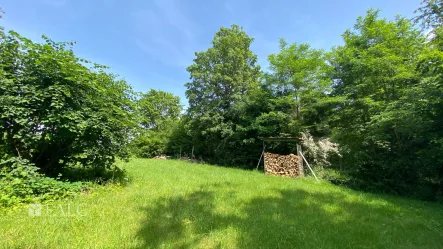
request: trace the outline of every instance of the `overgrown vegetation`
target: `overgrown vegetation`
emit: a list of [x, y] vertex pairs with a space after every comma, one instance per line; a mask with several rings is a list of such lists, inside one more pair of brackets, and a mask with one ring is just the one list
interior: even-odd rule
[[73, 43], [56, 43], [46, 38], [45, 44], [38, 44], [22, 37], [15, 33], [11, 32], [0, 37], [1, 78], [0, 93], [0, 107], [2, 130], [2, 152], [7, 155], [26, 159], [37, 166], [45, 173], [52, 172], [71, 164], [79, 163], [86, 167], [108, 167], [114, 163], [116, 158], [123, 158], [127, 157], [126, 145], [134, 122], [132, 117], [133, 105], [131, 88], [123, 80], [117, 80], [115, 76], [104, 72], [105, 67], [94, 64], [91, 69], [83, 65], [90, 62], [76, 57], [68, 46]]
[[34, 43], [12, 31], [7, 34], [0, 32], [0, 157], [6, 161], [2, 164], [2, 176], [0, 180], [2, 188], [2, 204], [12, 204], [17, 202], [30, 200], [34, 197], [44, 199], [63, 197], [78, 189], [81, 183], [65, 183], [49, 177], [55, 177], [67, 167], [94, 168], [98, 170], [109, 169], [115, 162], [116, 158], [128, 158], [128, 143], [135, 123], [133, 115], [135, 109], [133, 93], [129, 85], [115, 76], [104, 71], [105, 67], [95, 64], [90, 67], [91, 63], [75, 56], [71, 49], [72, 43], [57, 43], [45, 38], [45, 44]]
[[137, 105], [138, 115], [137, 115], [139, 124], [134, 138], [131, 142], [132, 151], [135, 156], [143, 158], [151, 158], [155, 156], [169, 152], [168, 148], [170, 139], [174, 130], [179, 124], [179, 120], [182, 109], [180, 102], [180, 98], [170, 93], [158, 90], [159, 91], [151, 89], [149, 92], [140, 94], [139, 99], [136, 101]]
[[334, 48], [332, 52], [331, 64], [334, 69], [333, 77], [335, 82], [331, 96], [340, 98], [330, 116], [333, 138], [340, 144], [343, 156], [343, 163], [348, 171], [355, 177], [359, 187], [371, 190], [382, 190], [386, 192], [400, 194], [411, 194], [421, 198], [432, 199], [441, 194], [442, 186], [442, 147], [439, 142], [443, 135], [441, 127], [441, 81], [436, 80], [439, 74], [433, 67], [441, 67], [441, 61], [435, 59], [442, 52], [433, 45], [433, 41], [426, 42], [425, 36], [412, 26], [411, 21], [400, 17], [392, 21], [378, 18], [378, 11], [370, 10], [365, 17], [359, 17], [354, 30], [347, 31], [344, 35], [345, 45]]
[[[258, 137], [298, 137], [309, 132], [314, 136], [307, 141], [301, 141], [309, 159], [319, 169], [329, 168], [327, 175], [340, 175], [341, 183], [355, 188], [411, 196], [428, 200], [442, 199], [443, 189], [443, 148], [442, 63], [441, 14], [438, 10], [442, 5], [442, 1], [424, 1], [415, 22], [424, 22], [424, 27], [432, 29], [431, 36], [416, 27], [412, 21], [399, 16], [392, 20], [379, 18], [377, 10], [368, 10], [367, 15], [358, 18], [355, 27], [343, 33], [344, 45], [335, 47], [330, 52], [314, 49], [308, 44], [290, 44], [282, 39], [279, 53], [268, 56], [270, 67], [268, 73], [257, 74], [256, 56], [249, 48], [253, 40], [239, 27], [234, 25], [229, 29], [223, 28], [214, 36], [213, 47], [196, 55], [194, 62], [189, 68], [191, 82], [186, 84], [190, 106], [187, 113], [188, 129], [196, 154], [213, 163], [250, 168], [255, 167], [262, 148], [262, 142]], [[295, 145], [287, 143], [269, 143], [267, 149], [283, 154], [295, 151]], [[331, 169], [340, 171], [332, 174]]]
[[[240, 26], [222, 27], [214, 36], [211, 47], [205, 51], [197, 52], [194, 61], [187, 69], [191, 79], [185, 84], [189, 107], [184, 112], [178, 96], [159, 90], [152, 90], [146, 93], [135, 93], [124, 80], [107, 72], [105, 67], [77, 57], [72, 50], [73, 42], [57, 43], [44, 36], [44, 43], [36, 43], [12, 31], [6, 33], [0, 28], [0, 157], [3, 165], [0, 185], [4, 191], [1, 204], [8, 205], [37, 198], [46, 199], [68, 196], [84, 187], [83, 181], [103, 181], [112, 178], [107, 170], [113, 168], [120, 176], [125, 172], [114, 169], [117, 158], [124, 160], [131, 156], [149, 158], [162, 154], [175, 157], [186, 156], [216, 164], [250, 169], [255, 168], [263, 147], [262, 137], [298, 137], [308, 159], [323, 176], [333, 182], [360, 189], [410, 196], [433, 201], [443, 199], [443, 29], [442, 0], [425, 0], [413, 20], [398, 16], [392, 20], [380, 18], [378, 10], [368, 10], [366, 16], [358, 17], [355, 26], [343, 33], [344, 44], [327, 51], [316, 49], [308, 44], [290, 43], [281, 38], [279, 53], [268, 55], [269, 69], [265, 73], [257, 63], [258, 59], [250, 47], [254, 40]], [[267, 150], [282, 154], [295, 153], [295, 143], [276, 142], [266, 145]], [[432, 31], [426, 32], [419, 28], [418, 24]]]
[[88, 184], [81, 182], [72, 183], [63, 181], [59, 181], [59, 177], [56, 179], [45, 176], [37, 171], [40, 169], [25, 159], [20, 159], [13, 157], [5, 161], [0, 162], [0, 206], [13, 206], [22, 203], [30, 202], [41, 203], [62, 198], [75, 196], [80, 192], [89, 188]]

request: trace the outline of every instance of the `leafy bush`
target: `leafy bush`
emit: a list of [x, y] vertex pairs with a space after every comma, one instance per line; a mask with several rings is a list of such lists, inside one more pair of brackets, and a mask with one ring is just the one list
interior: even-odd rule
[[170, 148], [171, 137], [173, 136], [179, 123], [180, 114], [182, 110], [179, 97], [163, 91], [151, 89], [148, 93], [140, 94], [140, 98], [136, 101], [137, 109], [138, 128], [132, 141], [130, 146], [134, 156], [144, 158], [151, 158], [160, 154], [171, 153], [175, 153]]
[[132, 142], [133, 152], [137, 157], [146, 158], [151, 158], [158, 155], [165, 153], [168, 139], [165, 134], [160, 133], [148, 130], [138, 135]]
[[129, 154], [126, 146], [135, 122], [133, 117], [134, 107], [134, 95], [129, 85], [115, 76], [104, 71], [106, 67], [95, 64], [89, 67], [90, 62], [75, 56], [71, 48], [73, 43], [56, 43], [45, 37], [46, 42], [42, 44], [35, 43], [11, 31], [8, 35], [0, 33], [0, 124], [0, 150], [12, 157], [24, 158], [38, 167], [46, 174], [70, 165], [80, 164], [86, 167], [109, 167], [114, 163], [116, 158], [127, 158]]
[[352, 185], [352, 181], [353, 181], [352, 177], [345, 173], [346, 172], [341, 172], [337, 170], [330, 168], [327, 168], [316, 171], [319, 178], [326, 180], [336, 185], [344, 186], [348, 186]]
[[25, 159], [14, 157], [0, 162], [0, 206], [10, 206], [21, 203], [34, 202], [40, 202], [73, 196], [81, 191], [86, 190], [89, 186], [88, 184], [81, 182], [64, 182], [53, 178], [47, 177], [37, 171], [40, 169]]

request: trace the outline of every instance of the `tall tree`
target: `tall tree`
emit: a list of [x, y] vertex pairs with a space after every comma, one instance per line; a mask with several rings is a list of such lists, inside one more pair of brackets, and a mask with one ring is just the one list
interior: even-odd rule
[[142, 93], [137, 102], [138, 108], [138, 115], [139, 127], [131, 143], [132, 153], [139, 157], [150, 158], [165, 153], [168, 147], [171, 143], [170, 139], [174, 134], [179, 124], [182, 108], [179, 97], [163, 91], [151, 89], [148, 93]]
[[418, 60], [417, 70], [420, 74], [420, 83], [409, 89], [407, 97], [404, 102], [414, 113], [414, 118], [411, 127], [411, 133], [415, 134], [414, 142], [418, 145], [416, 149], [417, 159], [421, 161], [422, 176], [425, 180], [426, 185], [430, 185], [433, 187], [431, 193], [439, 195], [440, 200], [443, 199], [443, 97], [443, 1], [439, 0], [428, 1], [423, 1], [423, 5], [415, 12], [420, 14], [416, 19], [417, 22], [421, 22], [425, 28], [432, 28], [431, 36], [428, 35], [428, 41]]
[[172, 93], [168, 93], [163, 91], [151, 89], [148, 93], [142, 93], [140, 98], [138, 102], [139, 112], [140, 110], [141, 125], [146, 129], [150, 129], [156, 131], [158, 131], [166, 129], [168, 125], [177, 120], [178, 120], [182, 110], [182, 106], [180, 103], [180, 99], [178, 96], [174, 96]]
[[213, 157], [221, 156], [225, 152], [224, 148], [228, 147], [229, 138], [233, 137], [236, 130], [238, 121], [242, 114], [241, 110], [244, 106], [245, 96], [257, 86], [258, 79], [260, 75], [260, 68], [257, 64], [257, 56], [249, 49], [253, 39], [246, 34], [240, 26], [233, 25], [229, 28], [222, 28], [216, 33], [212, 42], [212, 47], [205, 51], [196, 53], [194, 63], [186, 69], [190, 74], [191, 81], [185, 85], [187, 88], [186, 92], [189, 102], [189, 107], [188, 112], [191, 122], [191, 131], [193, 132], [197, 148], [205, 148], [206, 156]]
[[280, 45], [280, 53], [268, 55], [271, 73], [267, 74], [266, 81], [269, 86], [273, 89], [274, 95], [272, 102], [276, 108], [273, 109], [288, 116], [289, 122], [293, 124], [290, 133], [297, 134], [302, 130], [307, 128], [319, 130], [316, 124], [320, 124], [321, 115], [318, 115], [320, 110], [320, 103], [327, 93], [331, 91], [332, 81], [329, 74], [331, 68], [327, 63], [326, 54], [321, 50], [311, 48], [309, 44], [288, 44], [281, 38]]
[[399, 16], [393, 21], [378, 18], [378, 10], [369, 10], [366, 16], [358, 18], [354, 30], [347, 30], [343, 36], [345, 45], [334, 48], [331, 63], [335, 68], [333, 96], [343, 97], [343, 101], [335, 107], [333, 118], [334, 136], [342, 148], [346, 165], [364, 179], [368, 187], [374, 189], [378, 188], [395, 193], [413, 193], [412, 185], [417, 186], [422, 179], [423, 169], [418, 162], [417, 150], [422, 145], [418, 130], [424, 128], [420, 123], [421, 118], [414, 109], [410, 108], [410, 103], [417, 103], [418, 99], [412, 100], [410, 90], [419, 85], [420, 74], [416, 70], [418, 61], [425, 45], [425, 40], [422, 34], [412, 26], [410, 21]]

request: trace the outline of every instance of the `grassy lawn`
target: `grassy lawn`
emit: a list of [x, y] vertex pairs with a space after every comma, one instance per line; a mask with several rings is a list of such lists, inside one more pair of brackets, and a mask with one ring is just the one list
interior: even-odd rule
[[260, 173], [173, 161], [139, 159], [123, 164], [132, 180], [126, 187], [102, 190], [70, 200], [54, 203], [41, 209], [41, 216], [29, 216], [27, 207], [0, 216], [0, 248], [255, 248], [443, 248], [443, 205], [387, 196], [362, 193], [324, 183], [318, 183], [310, 179], [287, 179], [264, 175]]

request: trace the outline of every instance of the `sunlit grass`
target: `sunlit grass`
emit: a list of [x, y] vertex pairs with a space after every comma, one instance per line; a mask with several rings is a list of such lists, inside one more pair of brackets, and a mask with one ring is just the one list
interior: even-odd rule
[[[0, 244], [2, 248], [443, 248], [443, 206], [436, 204], [388, 196], [367, 194], [338, 187], [324, 182], [318, 183], [309, 179], [287, 179], [269, 176], [254, 172], [203, 165], [190, 164], [178, 161], [148, 160], [139, 159], [123, 164], [132, 180], [127, 187], [102, 190], [71, 200], [53, 203], [50, 209], [55, 217], [47, 215], [43, 209], [40, 217], [29, 217], [27, 207], [0, 217]], [[68, 204], [73, 209], [69, 218], [55, 208], [60, 204], [66, 211]]]

